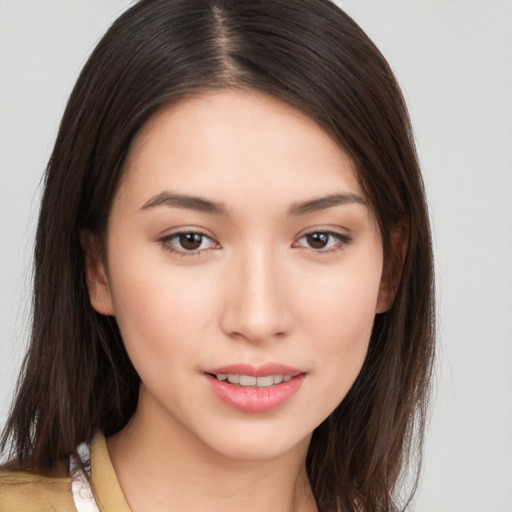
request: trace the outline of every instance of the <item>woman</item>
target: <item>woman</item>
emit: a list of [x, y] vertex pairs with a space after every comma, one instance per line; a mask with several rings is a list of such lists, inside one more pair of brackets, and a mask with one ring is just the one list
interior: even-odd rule
[[420, 453], [433, 353], [433, 275], [428, 216], [406, 108], [388, 64], [360, 28], [333, 4], [324, 0], [142, 0], [119, 18], [92, 53], [70, 98], [47, 171], [36, 244], [33, 335], [14, 405], [4, 433], [3, 446], [11, 442], [13, 461], [0, 475], [0, 510], [213, 510], [229, 508], [307, 511], [392, 511], [400, 507], [399, 485], [412, 455]]

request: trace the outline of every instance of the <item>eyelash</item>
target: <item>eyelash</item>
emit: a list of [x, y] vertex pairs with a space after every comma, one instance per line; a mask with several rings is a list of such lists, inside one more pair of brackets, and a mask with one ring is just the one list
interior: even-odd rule
[[[192, 251], [184, 251], [173, 248], [170, 244], [170, 241], [183, 235], [198, 235], [212, 240], [208, 235], [200, 231], [181, 231], [163, 237], [158, 240], [167, 251], [184, 257], [194, 256], [201, 257], [203, 253], [211, 249], [215, 249], [219, 247], [210, 247], [203, 249]], [[310, 247], [316, 254], [322, 255], [331, 254], [340, 251], [347, 245], [353, 241], [352, 237], [347, 235], [327, 230], [315, 230], [303, 234], [298, 240], [300, 240], [310, 235], [321, 234], [337, 239], [337, 243], [325, 250], [317, 250]], [[218, 246], [220, 245], [216, 242], [213, 242]]]

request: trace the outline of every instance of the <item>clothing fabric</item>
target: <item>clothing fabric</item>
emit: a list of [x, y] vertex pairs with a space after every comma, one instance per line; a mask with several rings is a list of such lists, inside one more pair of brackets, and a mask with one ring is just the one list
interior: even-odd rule
[[91, 471], [90, 464], [90, 451], [86, 442], [78, 446], [77, 451], [84, 469], [80, 466], [78, 461], [71, 454], [70, 459], [70, 465], [71, 489], [74, 502], [77, 512], [100, 512], [93, 494], [89, 480]]
[[105, 439], [103, 435], [99, 433], [94, 437], [89, 449], [86, 445], [79, 446], [79, 455], [85, 463], [90, 457], [90, 483], [82, 472], [77, 470], [78, 462], [71, 460], [69, 473], [56, 471], [46, 474], [37, 474], [28, 472], [0, 470], [0, 512], [131, 512], [121, 489], [109, 457]]

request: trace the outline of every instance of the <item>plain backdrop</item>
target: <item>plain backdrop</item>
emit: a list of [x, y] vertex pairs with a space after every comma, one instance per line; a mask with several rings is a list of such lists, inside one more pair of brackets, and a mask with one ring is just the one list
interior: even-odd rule
[[[338, 2], [369, 34], [394, 68], [409, 104], [429, 198], [435, 241], [439, 322], [439, 345], [433, 413], [427, 436], [423, 476], [413, 509], [419, 512], [512, 512], [512, 49], [512, 0], [346, 0]], [[0, 0], [0, 425], [4, 424], [9, 401], [25, 348], [30, 305], [31, 253], [41, 190], [40, 182], [66, 101], [80, 69], [96, 42], [119, 13], [131, 4], [126, 0]]]

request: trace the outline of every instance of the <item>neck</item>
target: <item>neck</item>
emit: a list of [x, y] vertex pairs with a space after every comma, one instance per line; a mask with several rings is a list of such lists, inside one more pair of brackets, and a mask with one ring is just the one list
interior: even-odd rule
[[139, 406], [135, 415], [124, 429], [107, 440], [108, 450], [121, 487], [133, 512], [151, 510], [155, 512], [177, 510], [219, 512], [229, 510], [291, 512], [316, 512], [316, 505], [312, 495], [305, 467], [305, 460], [309, 438], [285, 453], [270, 459], [240, 459], [227, 456], [212, 449], [179, 424], [149, 413]]

